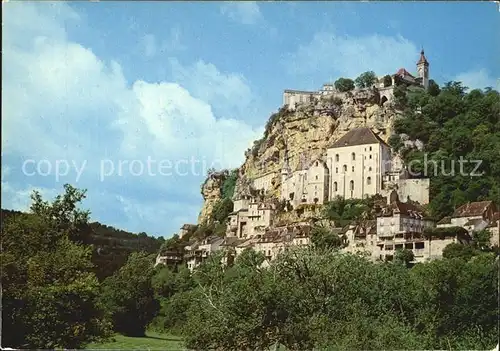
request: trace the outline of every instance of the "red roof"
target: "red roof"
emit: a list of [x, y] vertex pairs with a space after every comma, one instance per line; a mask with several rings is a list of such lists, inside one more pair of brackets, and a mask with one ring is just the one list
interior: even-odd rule
[[492, 201], [482, 201], [480, 202], [476, 202], [468, 203], [459, 207], [460, 208], [456, 209], [453, 215], [454, 218], [463, 217], [467, 217], [482, 216], [484, 212], [488, 209], [488, 207], [492, 205]]
[[428, 64], [428, 62], [424, 54], [424, 50], [422, 50], [421, 53], [419, 60], [417, 63], [417, 65], [424, 63], [424, 64]]
[[400, 68], [397, 72], [396, 75], [399, 75], [404, 77], [405, 76], [409, 76], [413, 78], [416, 78], [411, 74], [404, 68]]

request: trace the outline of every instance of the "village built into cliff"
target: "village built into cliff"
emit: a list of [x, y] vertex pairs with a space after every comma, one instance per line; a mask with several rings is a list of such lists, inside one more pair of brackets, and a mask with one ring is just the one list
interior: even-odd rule
[[[233, 259], [246, 249], [250, 248], [263, 253], [268, 263], [289, 246], [311, 246], [311, 234], [314, 226], [323, 225], [343, 239], [342, 251], [365, 255], [374, 260], [391, 260], [397, 250], [412, 250], [415, 263], [441, 258], [444, 247], [451, 243], [469, 243], [473, 231], [488, 229], [497, 239], [500, 225], [499, 213], [491, 201], [471, 203], [458, 208], [451, 217], [440, 219], [429, 218], [424, 207], [429, 203], [430, 179], [412, 176], [399, 155], [392, 150], [388, 143], [394, 121], [400, 113], [394, 103], [394, 93], [397, 82], [402, 82], [414, 89], [427, 89], [429, 84], [429, 63], [422, 50], [416, 65], [417, 75], [412, 75], [403, 67], [394, 74], [379, 78], [371, 86], [344, 92], [339, 91], [331, 84], [325, 84], [320, 91], [284, 90], [283, 106], [268, 122], [263, 138], [255, 142], [253, 148], [246, 151], [244, 164], [237, 170], [236, 182], [232, 200], [232, 211], [224, 221], [224, 234], [198, 238], [190, 238], [183, 247], [183, 252], [161, 252], [157, 258], [157, 264], [185, 263], [192, 271], [212, 253], [225, 249], [228, 259]], [[346, 225], [324, 221], [321, 214], [325, 204], [340, 199], [377, 199], [371, 220], [360, 218]], [[229, 176], [229, 171], [212, 172], [201, 187], [204, 201], [197, 224], [184, 224], [179, 233], [180, 239], [192, 233], [200, 226], [212, 222], [214, 207], [221, 201], [223, 184]], [[443, 235], [437, 240], [426, 234], [435, 228], [462, 227], [461, 235]], [[421, 148], [422, 144], [418, 141], [404, 140], [409, 147]]]

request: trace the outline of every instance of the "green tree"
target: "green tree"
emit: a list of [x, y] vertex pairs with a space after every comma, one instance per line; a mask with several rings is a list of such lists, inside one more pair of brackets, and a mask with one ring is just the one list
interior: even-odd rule
[[79, 348], [90, 342], [99, 340], [109, 335], [109, 326], [104, 320], [102, 310], [98, 308], [99, 283], [92, 270], [91, 256], [92, 248], [72, 240], [83, 241], [86, 234], [81, 232], [87, 226], [88, 212], [78, 208], [78, 203], [85, 198], [85, 192], [65, 184], [65, 193], [56, 197], [53, 202], [45, 201], [38, 192], [32, 193], [31, 213], [10, 217], [2, 226], [2, 251], [0, 255], [3, 293], [2, 320], [2, 337], [3, 346], [34, 349]]
[[406, 265], [407, 267], [410, 263], [410, 262], [414, 261], [414, 255], [412, 250], [403, 249], [401, 250], [396, 250], [394, 257], [394, 262], [395, 262]]
[[457, 243], [452, 243], [448, 245], [443, 249], [443, 258], [448, 259], [458, 258], [463, 259], [467, 261], [477, 254], [475, 249], [469, 245], [465, 245]]
[[233, 210], [233, 203], [231, 199], [227, 198], [223, 198], [223, 199], [217, 201], [214, 205], [211, 215], [212, 220], [216, 222], [218, 222], [222, 224], [226, 221], [229, 215]]
[[338, 78], [334, 83], [335, 88], [340, 92], [345, 92], [353, 90], [355, 86], [354, 83], [354, 81], [348, 78]]
[[[155, 271], [153, 267], [154, 257], [145, 253], [132, 253], [129, 257], [127, 263], [118, 271], [112, 276], [105, 279], [102, 285], [101, 302], [109, 317], [112, 320], [115, 331], [129, 336], [144, 336], [146, 327], [157, 313], [160, 307], [159, 303], [155, 297], [155, 289], [153, 285], [152, 280]], [[158, 293], [158, 285], [155, 281], [156, 287]]]
[[429, 95], [435, 97], [439, 95], [440, 91], [441, 91], [439, 86], [435, 81], [431, 79], [429, 82], [428, 88], [427, 90]]
[[385, 75], [383, 79], [384, 88], [385, 87], [393, 86], [392, 85], [392, 79], [390, 75]]
[[324, 249], [338, 248], [342, 247], [343, 243], [342, 238], [338, 234], [333, 232], [332, 230], [325, 227], [315, 226], [311, 232], [311, 241], [314, 247]]
[[370, 87], [376, 83], [377, 82], [377, 78], [376, 74], [372, 71], [368, 71], [363, 73], [355, 79], [355, 84], [357, 88], [366, 88]]

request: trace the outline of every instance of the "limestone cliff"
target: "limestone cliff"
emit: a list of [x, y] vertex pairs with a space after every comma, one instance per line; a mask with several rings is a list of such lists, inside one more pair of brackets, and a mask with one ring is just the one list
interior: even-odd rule
[[[264, 196], [269, 197], [278, 197], [281, 180], [280, 173], [284, 163], [285, 150], [288, 150], [288, 156], [289, 164], [292, 170], [305, 166], [315, 158], [325, 158], [327, 148], [335, 141], [352, 129], [360, 127], [370, 127], [386, 142], [392, 132], [392, 123], [397, 113], [391, 103], [380, 104], [380, 95], [377, 88], [360, 90], [341, 94], [337, 93], [335, 97], [327, 96], [316, 99], [312, 102], [299, 105], [295, 110], [290, 110], [284, 107], [277, 113], [271, 116], [267, 124], [263, 138], [254, 142], [254, 147], [246, 151], [244, 164], [240, 166], [233, 199], [237, 199], [244, 195], [252, 196], [261, 195], [252, 188], [252, 179], [274, 172], [277, 173], [271, 181], [272, 189]], [[205, 200], [199, 219], [199, 223], [208, 217], [216, 201], [221, 198], [220, 187], [224, 179], [219, 176], [210, 175], [203, 186], [202, 193]]]
[[208, 221], [212, 212], [215, 203], [222, 198], [222, 185], [228, 175], [227, 171], [223, 171], [219, 172], [210, 172], [207, 178], [201, 187], [201, 193], [203, 197], [204, 201], [203, 205], [198, 218], [198, 223], [200, 224]]
[[[275, 196], [278, 195], [280, 182], [279, 174], [284, 162], [285, 148], [288, 149], [289, 165], [293, 171], [315, 159], [325, 157], [328, 146], [352, 129], [360, 127], [370, 127], [386, 142], [392, 132], [392, 123], [397, 113], [392, 104], [388, 103], [380, 106], [380, 96], [376, 88], [345, 93], [340, 97], [325, 97], [310, 103], [300, 105], [296, 110], [290, 111], [283, 108], [278, 114], [272, 116], [266, 127], [264, 138], [255, 142], [253, 150], [247, 150], [245, 162], [240, 169], [240, 178], [252, 179], [276, 171], [276, 175], [272, 182]], [[240, 186], [250, 182], [241, 180], [237, 185], [235, 195], [241, 192]]]

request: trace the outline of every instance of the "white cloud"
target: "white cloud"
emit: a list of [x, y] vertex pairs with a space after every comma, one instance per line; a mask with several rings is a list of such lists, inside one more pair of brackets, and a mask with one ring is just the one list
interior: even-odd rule
[[[203, 178], [202, 172], [218, 160], [225, 167], [237, 167], [243, 161], [244, 151], [262, 132], [262, 128], [256, 129], [241, 121], [216, 112], [235, 108], [229, 102], [236, 98], [243, 102], [253, 101], [253, 95], [244, 78], [236, 74], [220, 72], [214, 65], [200, 61], [190, 68], [176, 62], [181, 83], [167, 82], [152, 83], [143, 81], [128, 82], [118, 63], [105, 61], [96, 56], [92, 50], [68, 39], [64, 30], [63, 21], [79, 19], [67, 4], [57, 3], [57, 14], [50, 11], [50, 3], [7, 3], [3, 8], [7, 13], [5, 27], [3, 85], [2, 94], [4, 119], [2, 133], [3, 167], [9, 167], [8, 179], [4, 181], [2, 174], [2, 206], [22, 208], [28, 202], [31, 189], [41, 187], [52, 193], [62, 191], [62, 183], [68, 182], [88, 190], [88, 205], [95, 219], [110, 225], [168, 235], [184, 222], [196, 220], [201, 200], [199, 188]], [[53, 166], [58, 159], [81, 164], [86, 161], [83, 174], [77, 184], [75, 170], [71, 169], [66, 176], [57, 181], [53, 174], [29, 178], [21, 172], [22, 161], [27, 158], [48, 160]], [[174, 166], [180, 164], [187, 175], [159, 175], [157, 165], [154, 171], [136, 176], [131, 169], [131, 160], [146, 166], [149, 158], [157, 163], [164, 159]], [[101, 166], [105, 163], [112, 159], [114, 172], [102, 180]], [[189, 159], [199, 162], [190, 170]], [[45, 28], [37, 28], [36, 23], [44, 24]], [[124, 162], [119, 175], [119, 161]]]
[[221, 13], [229, 18], [234, 21], [247, 25], [252, 25], [257, 23], [263, 19], [258, 3], [254, 1], [230, 1], [224, 3], [221, 7]]
[[480, 69], [478, 70], [470, 71], [462, 73], [457, 76], [452, 80], [462, 82], [464, 86], [468, 87], [470, 90], [475, 89], [483, 89], [487, 87], [490, 87], [500, 91], [500, 78], [494, 79], [489, 73], [486, 69]]
[[284, 58], [289, 73], [307, 75], [313, 73], [334, 74], [354, 78], [364, 71], [372, 70], [378, 75], [394, 73], [400, 68], [405, 66], [410, 72], [415, 70], [415, 63], [418, 58], [418, 48], [408, 40], [400, 36], [393, 37], [380, 35], [372, 35], [360, 37], [341, 36], [333, 33], [320, 32], [315, 35], [310, 43], [300, 46], [297, 51]]
[[189, 90], [193, 96], [209, 103], [220, 114], [224, 116], [241, 116], [245, 113], [248, 113], [256, 99], [251, 90], [245, 77], [239, 74], [221, 72], [212, 64], [200, 60], [190, 66], [184, 66], [176, 59], [171, 59], [170, 62], [172, 69], [172, 73], [174, 80]]

